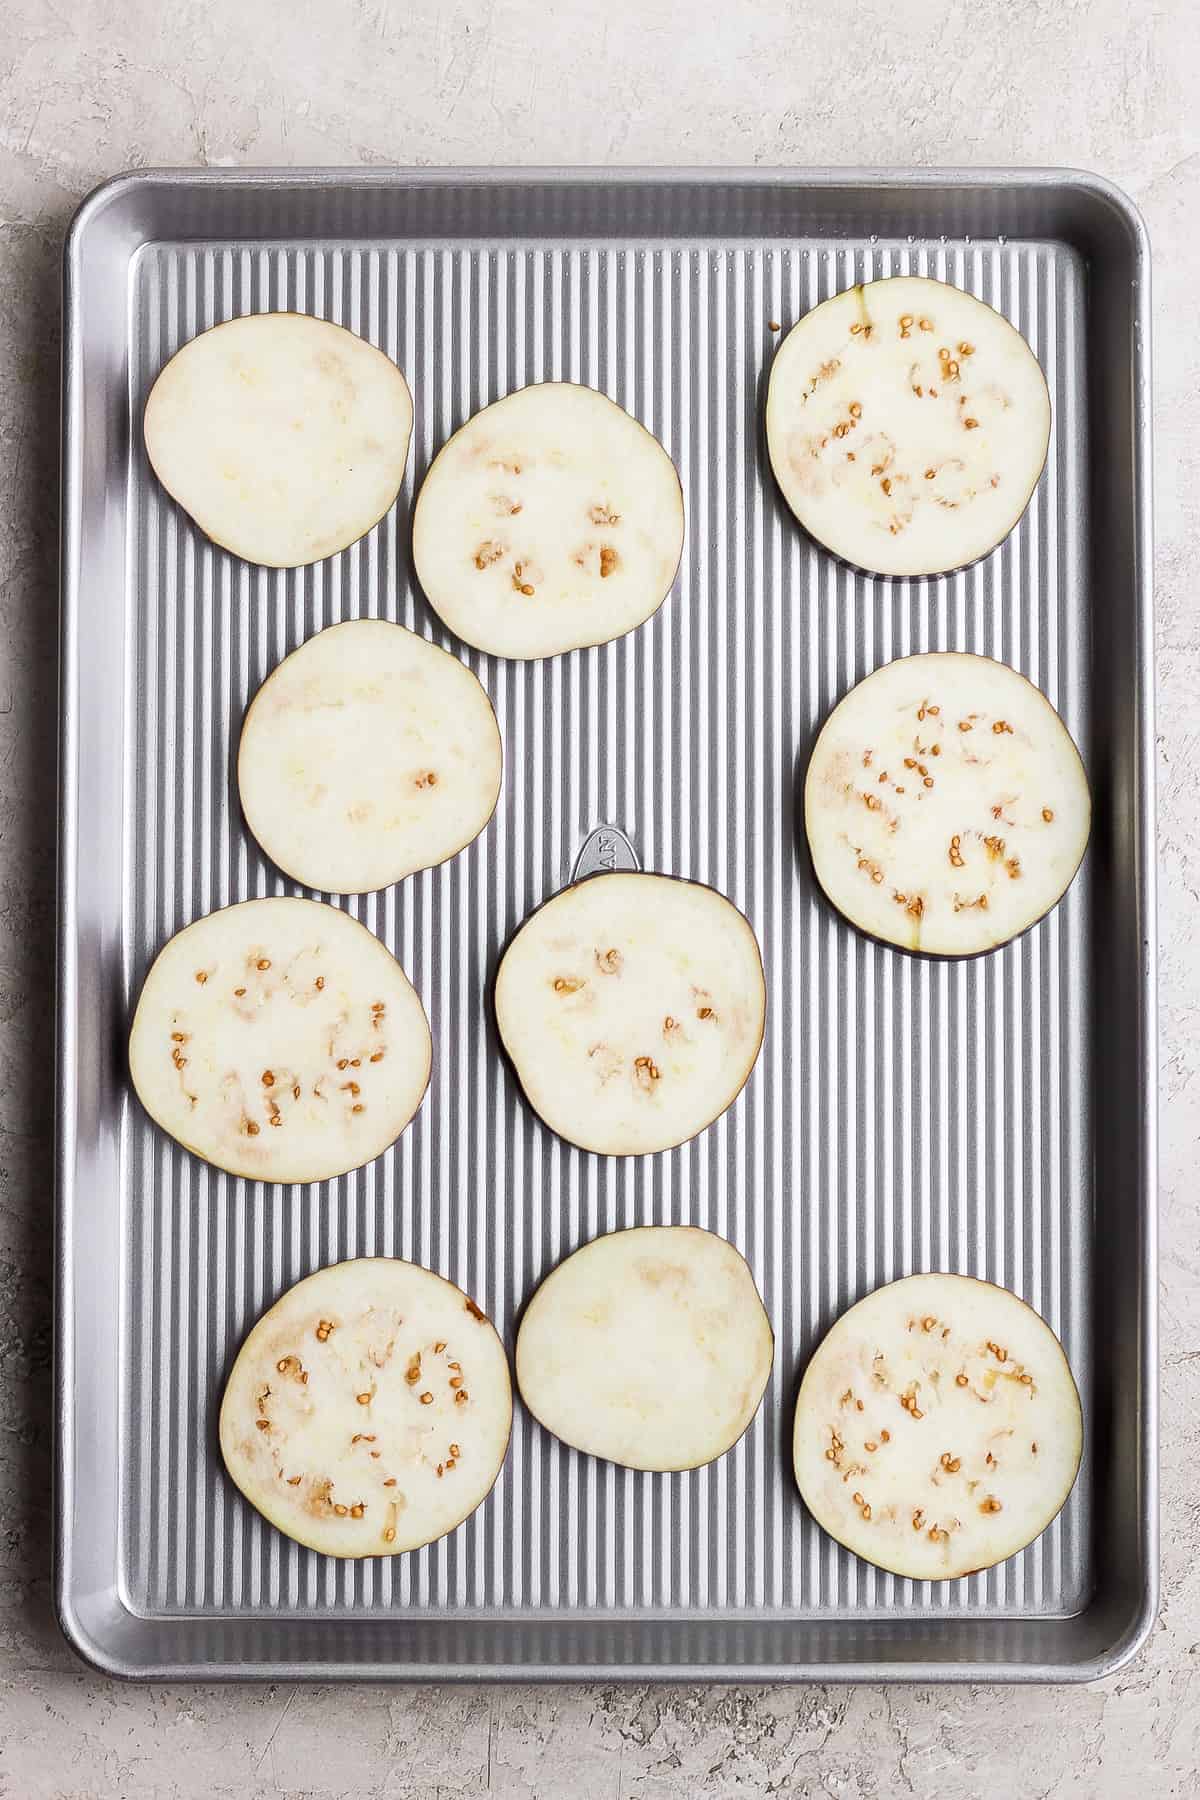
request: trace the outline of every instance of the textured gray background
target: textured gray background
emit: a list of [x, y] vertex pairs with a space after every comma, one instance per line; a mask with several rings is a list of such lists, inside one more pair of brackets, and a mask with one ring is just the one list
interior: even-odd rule
[[[1200, 553], [1200, 438], [1196, 434], [1200, 15], [1192, 0], [902, 0], [745, 0], [726, 7], [647, 0], [551, 0], [410, 6], [370, 0], [2, 0], [0, 7], [0, 1793], [4, 1800], [387, 1797], [398, 1800], [495, 1793], [509, 1800], [691, 1800], [691, 1796], [956, 1796], [1193, 1796], [1200, 1785], [1200, 1515], [1196, 1384], [1200, 1363], [1200, 1206], [1193, 1172], [1200, 1119], [1200, 956], [1193, 922], [1200, 902], [1200, 800], [1192, 762], [1200, 740], [1196, 566]], [[469, 163], [1043, 163], [1094, 167], [1122, 183], [1146, 213], [1156, 253], [1158, 632], [1162, 1029], [1163, 1609], [1148, 1651], [1123, 1675], [1089, 1690], [387, 1690], [126, 1688], [83, 1673], [58, 1639], [49, 1608], [51, 1085], [49, 1072], [53, 935], [59, 248], [74, 204], [108, 173], [145, 164]]]

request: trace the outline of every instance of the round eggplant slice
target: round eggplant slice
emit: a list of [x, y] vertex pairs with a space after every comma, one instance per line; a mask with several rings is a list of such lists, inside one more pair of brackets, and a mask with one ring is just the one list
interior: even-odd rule
[[454, 657], [403, 627], [379, 620], [359, 620], [328, 627], [291, 653], [263, 683], [245, 717], [238, 763], [239, 792], [248, 826], [273, 862], [295, 879], [320, 890], [345, 893], [375, 890], [455, 855], [477, 836], [493, 814], [500, 785], [503, 752], [490, 699], [472, 672]]
[[1012, 1293], [988, 1283], [955, 1275], [929, 1274], [905, 1278], [873, 1292], [841, 1315], [813, 1355], [801, 1383], [795, 1416], [794, 1459], [796, 1478], [806, 1505], [819, 1524], [844, 1546], [887, 1571], [915, 1579], [952, 1579], [987, 1568], [1024, 1548], [1056, 1518], [1074, 1483], [1081, 1455], [1082, 1421], [1079, 1397], [1063, 1349], [1045, 1321]]
[[392, 506], [403, 480], [414, 413], [405, 377], [387, 356], [341, 326], [299, 314], [278, 312], [251, 315], [210, 328], [183, 346], [161, 371], [147, 400], [143, 431], [149, 460], [163, 486], [214, 542], [248, 561], [272, 567], [303, 566], [338, 552], [368, 532]]
[[151, 1118], [186, 1148], [219, 1167], [248, 1179], [290, 1183], [328, 1179], [368, 1162], [389, 1146], [410, 1122], [426, 1090], [431, 1062], [431, 1035], [422, 1003], [392, 954], [365, 927], [332, 906], [295, 897], [246, 901], [209, 914], [178, 933], [164, 946], [147, 975], [131, 1029], [129, 1059], [134, 1088]]
[[511, 1430], [512, 1402], [507, 1358], [494, 1328], [472, 1300], [438, 1275], [403, 1260], [367, 1257], [324, 1268], [291, 1288], [258, 1320], [236, 1358], [226, 1386], [219, 1419], [220, 1446], [227, 1470], [240, 1491], [271, 1524], [304, 1546], [335, 1557], [382, 1556], [415, 1549], [445, 1535], [469, 1516], [490, 1492], [504, 1460]]
[[623, 1229], [588, 1243], [565, 1260], [543, 1281], [526, 1309], [515, 1348], [518, 1387], [528, 1408], [544, 1427], [578, 1450], [633, 1468], [666, 1471], [696, 1467], [723, 1455], [744, 1433], [759, 1407], [773, 1361], [773, 1333], [749, 1268], [734, 1247], [708, 1231], [682, 1226]]
[[517, 391], [476, 413], [447, 443], [434, 461], [418, 495], [413, 522], [413, 555], [418, 578], [434, 609], [461, 640], [498, 656], [526, 660], [606, 642], [640, 625], [656, 611], [671, 588], [681, 556], [684, 514], [679, 478], [663, 446], [616, 404], [594, 390], [568, 383], [543, 383]]
[[805, 529], [827, 549], [860, 568], [884, 575], [919, 577], [958, 569], [988, 553], [1008, 535], [1025, 511], [1045, 465], [1052, 413], [1046, 381], [1035, 355], [1022, 335], [991, 307], [947, 283], [919, 277], [897, 277], [854, 287], [819, 305], [799, 321], [781, 345], [772, 367], [766, 407], [766, 432], [771, 463], [785, 499]]
[[1034, 924], [1060, 900], [1081, 862], [1090, 826], [1090, 794], [1081, 758], [1061, 719], [1044, 696], [1014, 669], [973, 654], [933, 653], [893, 661], [864, 679], [837, 705], [818, 736], [805, 783], [805, 824], [817, 880], [834, 906], [863, 931], [904, 948], [947, 956], [968, 955], [996, 947]]
[[555, 895], [525, 922], [508, 947], [496, 977], [496, 1009], [500, 1033], [530, 1103], [552, 1129], [574, 1144], [602, 1154], [628, 1155], [665, 1150], [697, 1134], [728, 1108], [746, 1082], [762, 1044], [766, 988], [758, 945], [749, 923], [728, 900], [706, 886], [655, 874], [621, 873], [592, 876]]

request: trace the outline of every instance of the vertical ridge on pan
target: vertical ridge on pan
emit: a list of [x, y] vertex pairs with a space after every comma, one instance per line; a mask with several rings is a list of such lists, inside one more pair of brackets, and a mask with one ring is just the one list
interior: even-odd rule
[[[664, 271], [664, 304], [670, 309], [671, 351], [664, 359], [663, 379], [672, 428], [669, 445], [679, 476], [684, 507], [684, 550], [675, 590], [670, 600], [668, 684], [672, 694], [670, 733], [672, 782], [668, 814], [671, 824], [671, 866], [679, 873], [695, 878], [691, 813], [693, 800], [690, 772], [694, 757], [690, 702], [691, 618], [693, 595], [687, 572], [691, 565], [687, 546], [693, 529], [692, 508], [690, 342], [686, 253], [675, 246]], [[698, 1584], [696, 1519], [697, 1483], [682, 1479], [677, 1485], [677, 1554], [679, 1561], [677, 1604], [688, 1609], [695, 1604]], [[694, 1167], [693, 1147], [687, 1143], [672, 1153], [674, 1198], [673, 1221], [683, 1224], [695, 1224]]]
[[[649, 654], [650, 623], [618, 640], [618, 656], [623, 669], [625, 793], [651, 866], [656, 866], [659, 854], [656, 838], [657, 812], [646, 765], [654, 758], [656, 711], [643, 720], [639, 676]], [[624, 256], [620, 334], [624, 347], [621, 405], [653, 428], [647, 410], [647, 361], [652, 353], [645, 331], [647, 285], [652, 279], [652, 251], [640, 246]], [[648, 1607], [655, 1605], [655, 1519], [658, 1490], [667, 1483], [626, 1476], [628, 1513], [624, 1525], [630, 1540], [628, 1600], [633, 1606]], [[628, 1221], [648, 1225], [656, 1223], [653, 1205], [656, 1158], [640, 1157], [622, 1161], [621, 1169], [633, 1215]]]
[[[769, 613], [777, 633], [769, 702], [776, 729], [771, 748], [781, 826], [764, 914], [764, 925], [784, 918], [785, 896], [792, 902], [795, 869], [802, 852], [798, 839], [803, 830], [796, 701], [802, 691], [794, 672], [796, 636], [785, 576], [782, 509], [766, 459], [765, 435], [760, 421], [757, 454], [763, 485], [761, 512], [764, 543], [760, 547], [764, 594], [770, 596]], [[770, 1204], [763, 1247], [762, 1295], [774, 1332], [774, 1366], [767, 1396], [766, 1456], [771, 1495], [768, 1536], [764, 1552], [765, 1603], [777, 1610], [798, 1584], [792, 1525], [794, 1508], [787, 1481], [788, 1414], [794, 1391], [792, 1364], [796, 1348], [793, 1303], [796, 1232], [792, 1204]], [[785, 1022], [797, 1017], [793, 988], [795, 968], [794, 933], [780, 933], [771, 965], [767, 999], [768, 1027], [778, 1061], [770, 1070], [768, 1131], [771, 1193], [788, 1192], [796, 1131], [793, 1092], [801, 1055]], [[766, 359], [773, 353], [785, 320], [789, 318], [799, 251], [781, 247], [767, 250], [760, 331]]]
[[[705, 251], [694, 246], [683, 253], [680, 264], [680, 317], [688, 323], [680, 345], [690, 352], [679, 373], [690, 430], [680, 439], [685, 507], [685, 543], [680, 592], [683, 617], [679, 679], [686, 696], [680, 712], [688, 727], [686, 762], [690, 767], [690, 804], [687, 810], [688, 874], [707, 883], [715, 880], [707, 807], [713, 749], [705, 691], [701, 679], [707, 633], [706, 604], [712, 577], [708, 482], [712, 436], [705, 360], [709, 342]], [[712, 1471], [705, 1466], [694, 1477], [693, 1602], [702, 1609], [711, 1605], [714, 1585], [713, 1558], [717, 1528], [712, 1517]], [[690, 1179], [687, 1222], [702, 1227], [712, 1227], [706, 1146], [691, 1143], [684, 1153]]]
[[[755, 252], [738, 247], [729, 260], [733, 321], [728, 352], [737, 374], [737, 405], [733, 413], [731, 439], [733, 579], [726, 603], [735, 635], [731, 674], [733, 694], [741, 702], [742, 714], [736, 736], [736, 853], [728, 894], [761, 932], [760, 889], [762, 843], [757, 822], [769, 817], [770, 793], [764, 788], [762, 752], [763, 596], [753, 583], [759, 523], [754, 510], [757, 481], [754, 452], [758, 411], [754, 371], [759, 341], [753, 312], [757, 310], [758, 283], [753, 279]], [[765, 1497], [758, 1449], [766, 1422], [761, 1413], [730, 1454], [734, 1531], [732, 1589], [740, 1605], [754, 1605]], [[743, 1199], [740, 1217], [730, 1219], [728, 1234], [754, 1267], [761, 1230], [762, 1068], [753, 1072], [730, 1117], [733, 1180]]]
[[[796, 1352], [801, 1358], [815, 1347], [817, 1330], [829, 1318], [823, 1287], [820, 1235], [824, 1226], [818, 1201], [819, 1161], [818, 1093], [813, 1069], [819, 1040], [811, 1027], [817, 950], [826, 915], [816, 890], [804, 832], [803, 787], [799, 788], [794, 825], [797, 841], [796, 864], [800, 877], [790, 937], [794, 947], [794, 980], [791, 995], [792, 1038], [797, 1050], [796, 1106], [800, 1157], [799, 1197], [802, 1226], [796, 1233], [799, 1249], [794, 1272], [782, 1271], [782, 1286], [796, 1295]], [[789, 674], [798, 697], [797, 724], [802, 726], [806, 768], [817, 726], [828, 708], [815, 649], [813, 625], [820, 607], [819, 564], [775, 486], [772, 493], [782, 526], [785, 579], [782, 590], [792, 623], [794, 651]], [[785, 333], [821, 299], [822, 251], [816, 247], [793, 259], [788, 308], [782, 321]], [[824, 1536], [804, 1517], [802, 1526], [795, 1592], [811, 1596], [817, 1607], [823, 1603], [828, 1557]]]
[[[674, 772], [673, 695], [675, 684], [670, 626], [677, 603], [677, 583], [650, 622], [645, 638], [647, 671], [643, 691], [654, 718], [654, 755], [643, 760], [655, 763], [658, 773], [653, 788], [656, 867], [681, 874], [675, 851], [673, 821], [675, 786]], [[648, 256], [642, 323], [642, 337], [646, 362], [643, 421], [673, 457], [675, 450], [671, 384], [676, 341], [672, 308], [671, 256], [660, 249]], [[677, 1528], [680, 1493], [685, 1481], [676, 1478], [657, 1482], [657, 1510], [654, 1555], [662, 1594], [678, 1597], [688, 1584], [681, 1575], [689, 1554]], [[673, 1151], [654, 1160], [658, 1223], [678, 1221], [675, 1177], [679, 1158]]]
[[[730, 718], [730, 641], [740, 630], [740, 619], [730, 617], [732, 535], [717, 529], [717, 546], [712, 561], [713, 584], [698, 600], [709, 620], [714, 651], [708, 688], [711, 711], [709, 734], [716, 750], [710, 772], [709, 809], [705, 834], [712, 846], [713, 884], [728, 895], [736, 875], [731, 849], [731, 809], [738, 761], [732, 732], [742, 721]], [[732, 326], [728, 276], [730, 251], [720, 247], [710, 252], [708, 277], [711, 294], [707, 366], [712, 424], [709, 459], [713, 523], [726, 521], [732, 513], [733, 479], [730, 451], [730, 416], [737, 417], [739, 372], [731, 357]], [[707, 1468], [708, 1499], [713, 1510], [711, 1603], [716, 1607], [728, 1606], [730, 1549], [735, 1527], [730, 1505], [734, 1479], [728, 1456]], [[728, 1237], [730, 1122], [728, 1112], [712, 1126], [704, 1148], [713, 1173], [708, 1225], [720, 1235]], [[720, 365], [725, 379], [713, 379]]]
[[[565, 874], [562, 797], [568, 762], [575, 760], [574, 740], [561, 703], [563, 672], [570, 659], [561, 656], [530, 665], [534, 688], [534, 716], [547, 722], [548, 727], [538, 753], [541, 815], [536, 834], [539, 891], [547, 895], [559, 887]], [[535, 280], [543, 299], [539, 310], [540, 332], [534, 347], [534, 365], [539, 379], [558, 380], [565, 378], [570, 347], [564, 342], [565, 305], [563, 288], [565, 252], [557, 247], [536, 259]], [[572, 1245], [565, 1179], [580, 1154], [553, 1134], [547, 1134], [539, 1171], [539, 1194], [549, 1263], [557, 1263]], [[541, 1585], [544, 1604], [558, 1607], [562, 1598], [562, 1533], [558, 1526], [575, 1458], [556, 1443], [545, 1463], [544, 1516], [549, 1523], [541, 1544]]]
[[[755, 673], [751, 695], [752, 737], [747, 815], [753, 821], [756, 796], [762, 817], [783, 819], [773, 746], [777, 725], [773, 673], [778, 661], [777, 612], [765, 584], [764, 500], [760, 480], [759, 427], [756, 367], [761, 351], [766, 301], [766, 252], [757, 247], [745, 253], [747, 289], [741, 355], [746, 372], [743, 403], [744, 465], [748, 469], [744, 502], [747, 511], [746, 606], [750, 621], [748, 658]], [[773, 1012], [769, 1010], [764, 1033], [770, 1035], [770, 1055], [759, 1059], [744, 1106], [748, 1152], [750, 1213], [744, 1249], [757, 1284], [763, 1284], [764, 1249], [767, 1236], [767, 1196], [774, 1174], [774, 1139], [771, 1128], [775, 1065], [784, 1048]], [[760, 1609], [767, 1598], [767, 1552], [778, 1502], [769, 1479], [769, 1448], [777, 1428], [775, 1388], [769, 1389], [745, 1444], [752, 1526], [745, 1590], [746, 1603]], [[748, 913], [760, 938], [772, 890], [780, 832], [762, 834], [762, 858], [755, 861], [753, 826], [746, 835]], [[773, 941], [764, 960], [765, 1000], [770, 1010], [776, 949]]]

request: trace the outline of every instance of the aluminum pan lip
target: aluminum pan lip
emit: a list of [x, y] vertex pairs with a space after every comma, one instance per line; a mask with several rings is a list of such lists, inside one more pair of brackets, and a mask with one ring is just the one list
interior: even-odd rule
[[[119, 174], [95, 189], [75, 212], [64, 247], [59, 822], [56, 1050], [54, 1597], [59, 1624], [72, 1648], [98, 1671], [134, 1679], [482, 1680], [829, 1681], [1079, 1682], [1110, 1675], [1134, 1658], [1153, 1627], [1158, 1605], [1157, 1176], [1157, 949], [1153, 669], [1150, 245], [1144, 222], [1130, 198], [1111, 181], [1086, 171], [1049, 168], [605, 168], [166, 169]], [[74, 1422], [69, 1376], [73, 1358], [73, 1204], [79, 1076], [74, 1018], [78, 1003], [78, 862], [74, 826], [79, 805], [77, 624], [81, 597], [82, 524], [80, 439], [83, 338], [79, 309], [86, 240], [109, 206], [127, 194], [173, 188], [352, 189], [608, 185], [654, 184], [908, 191], [1020, 189], [1085, 193], [1102, 202], [1130, 240], [1137, 300], [1131, 354], [1133, 576], [1138, 648], [1133, 677], [1136, 720], [1136, 891], [1142, 958], [1137, 996], [1138, 1204], [1141, 1255], [1138, 1273], [1138, 1537], [1143, 1595], [1135, 1617], [1115, 1643], [1091, 1661], [1041, 1664], [890, 1662], [717, 1666], [689, 1664], [493, 1665], [361, 1663], [163, 1664], [144, 1668], [111, 1655], [83, 1622], [71, 1582]]]
[[1098, 173], [1067, 166], [928, 166], [904, 168], [865, 165], [794, 167], [783, 165], [578, 165], [558, 167], [537, 164], [498, 166], [466, 164], [430, 168], [375, 164], [368, 168], [330, 166], [162, 167], [121, 171], [96, 186], [79, 204], [68, 229], [66, 255], [69, 262], [76, 252], [75, 240], [92, 224], [94, 214], [128, 192], [169, 186], [298, 188], [429, 187], [550, 185], [697, 186], [735, 185], [897, 190], [952, 188], [975, 190], [1028, 187], [1045, 190], [1083, 190], [1103, 199], [1135, 238], [1139, 260], [1149, 260], [1150, 246], [1146, 225], [1134, 201], [1120, 186]]

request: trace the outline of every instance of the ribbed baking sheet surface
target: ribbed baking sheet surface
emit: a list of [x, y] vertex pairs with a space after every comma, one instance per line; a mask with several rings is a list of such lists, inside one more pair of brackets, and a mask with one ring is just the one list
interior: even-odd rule
[[[1089, 1590], [1089, 1464], [1060, 1520], [1027, 1552], [986, 1574], [932, 1586], [887, 1577], [839, 1550], [806, 1518], [791, 1477], [791, 1415], [801, 1362], [840, 1309], [875, 1285], [916, 1269], [949, 1268], [1011, 1286], [1059, 1331], [1089, 1407], [1085, 1297], [1091, 1256], [1089, 862], [1060, 909], [1019, 942], [978, 961], [934, 964], [866, 942], [813, 891], [799, 803], [814, 728], [849, 685], [890, 657], [930, 649], [978, 650], [1013, 664], [1047, 692], [1088, 756], [1083, 267], [1062, 244], [792, 243], [740, 245], [145, 246], [131, 267], [125, 984], [130, 1006], [156, 948], [180, 926], [227, 901], [297, 890], [268, 867], [239, 820], [234, 769], [242, 711], [274, 663], [322, 625], [357, 616], [388, 616], [454, 648], [415, 588], [407, 551], [412, 494], [438, 445], [476, 408], [531, 380], [576, 379], [609, 393], [661, 438], [681, 471], [687, 539], [677, 588], [652, 622], [614, 644], [546, 662], [514, 664], [463, 651], [495, 702], [505, 746], [505, 788], [489, 830], [451, 864], [348, 907], [394, 950], [427, 1004], [436, 1043], [430, 1096], [397, 1147], [364, 1171], [321, 1186], [276, 1188], [228, 1178], [177, 1149], [127, 1100], [122, 1124], [124, 1569], [126, 1603], [141, 1612], [567, 1609], [1068, 1613]], [[452, 1537], [411, 1557], [338, 1564], [300, 1549], [269, 1528], [227, 1484], [215, 1445], [215, 1412], [232, 1354], [256, 1315], [301, 1275], [347, 1255], [396, 1254], [432, 1267], [477, 1295], [511, 1345], [519, 1307], [554, 1261], [597, 1232], [647, 1222], [693, 1222], [728, 1236], [750, 1260], [776, 1331], [777, 1361], [762, 1411], [737, 1449], [705, 1470], [665, 1477], [628, 1472], [574, 1454], [517, 1411], [511, 1453], [492, 1498]], [[1055, 411], [1048, 470], [1026, 519], [999, 553], [948, 581], [890, 582], [853, 575], [804, 540], [773, 488], [761, 435], [765, 377], [782, 326], [853, 280], [909, 271], [947, 278], [996, 305], [1027, 335], [1048, 374]], [[749, 914], [763, 947], [770, 993], [766, 1041], [750, 1084], [728, 1116], [681, 1150], [644, 1160], [595, 1159], [559, 1143], [532, 1117], [498, 1051], [489, 996], [499, 948], [526, 912], [563, 883], [585, 835], [604, 820], [627, 831], [647, 868], [709, 881]], [[409, 477], [397, 508], [361, 544], [329, 563], [289, 573], [251, 569], [209, 546], [156, 486], [141, 451], [139, 416], [163, 361], [194, 333], [229, 316], [297, 308], [346, 324], [394, 356], [412, 384], [416, 413]]]

